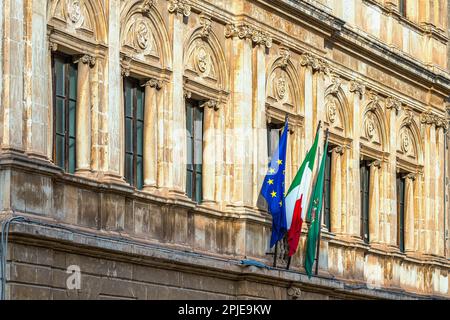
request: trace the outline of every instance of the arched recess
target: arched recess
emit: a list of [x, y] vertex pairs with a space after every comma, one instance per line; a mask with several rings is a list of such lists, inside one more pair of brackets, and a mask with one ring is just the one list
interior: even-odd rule
[[304, 104], [301, 85], [295, 67], [290, 59], [286, 60], [284, 56], [279, 56], [272, 64], [267, 73], [266, 88], [266, 102], [269, 106], [288, 112], [288, 113], [298, 115], [303, 114], [303, 108]]
[[401, 161], [405, 167], [407, 162], [414, 166], [420, 165], [423, 163], [422, 142], [419, 126], [413, 116], [411, 111], [407, 110], [405, 113], [398, 121], [397, 143], [396, 150], [399, 159]]
[[344, 92], [341, 87], [335, 89], [334, 85], [330, 85], [325, 92], [325, 123], [329, 126], [331, 134], [344, 138], [351, 137], [351, 114], [348, 108], [348, 102]]
[[89, 42], [94, 42], [107, 43], [107, 32], [108, 28], [105, 15], [105, 2], [98, 0], [50, 0], [48, 3], [48, 24], [52, 26], [53, 28], [73, 34]]
[[[379, 98], [374, 93], [366, 106], [362, 115], [362, 119], [361, 123], [362, 125], [360, 133], [361, 133], [361, 139], [363, 143], [367, 150], [371, 150], [375, 152], [384, 152], [389, 149], [387, 135], [387, 127], [384, 113], [382, 108], [379, 102]], [[379, 153], [378, 155], [373, 158], [379, 158]]]
[[185, 42], [184, 47], [185, 49], [183, 57], [184, 63], [184, 75], [185, 89], [202, 97], [217, 100], [223, 100], [229, 91], [228, 73], [225, 61], [225, 56], [219, 41], [213, 31], [210, 31], [206, 37], [202, 32], [202, 26], [195, 29]]
[[121, 9], [120, 24], [121, 24], [120, 33], [120, 37], [121, 53], [126, 56], [134, 60], [163, 69], [171, 66], [171, 55], [170, 42], [164, 22], [160, 14], [154, 5], [149, 5], [147, 0], [134, 0], [124, 2]]

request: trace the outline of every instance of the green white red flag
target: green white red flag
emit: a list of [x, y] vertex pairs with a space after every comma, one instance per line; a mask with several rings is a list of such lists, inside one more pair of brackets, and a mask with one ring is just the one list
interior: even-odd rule
[[319, 123], [314, 142], [306, 156], [291, 185], [285, 197], [287, 231], [288, 238], [289, 250], [288, 257], [292, 256], [296, 251], [298, 246], [302, 224], [305, 219], [308, 201], [308, 197], [310, 193], [312, 174], [317, 153], [319, 137], [319, 133], [320, 123]]
[[321, 211], [322, 207], [324, 176], [326, 159], [326, 155], [325, 153], [328, 147], [328, 133], [327, 133], [324, 147], [322, 155], [320, 162], [319, 170], [316, 181], [311, 198], [307, 215], [311, 220], [309, 228], [308, 233], [306, 244], [305, 265], [305, 269], [308, 276], [310, 278], [312, 274], [312, 266], [313, 266], [316, 254], [317, 243], [319, 236], [319, 232], [321, 225]]

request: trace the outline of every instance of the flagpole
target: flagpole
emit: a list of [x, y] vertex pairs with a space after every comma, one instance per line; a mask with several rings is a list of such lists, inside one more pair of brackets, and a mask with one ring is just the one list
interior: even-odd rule
[[[316, 264], [315, 273], [316, 277], [318, 275], [319, 263], [319, 258], [321, 238], [321, 231], [322, 227], [321, 222], [321, 212], [318, 213], [319, 217], [319, 226], [318, 241], [316, 255]], [[326, 132], [326, 137], [324, 145], [324, 148], [326, 144], [327, 144], [329, 135], [329, 130], [327, 127]], [[323, 156], [327, 157], [326, 156], [326, 154], [327, 150], [324, 150], [324, 152]], [[325, 189], [325, 183], [322, 188]], [[324, 190], [323, 191], [324, 194]]]
[[[319, 132], [321, 125], [321, 120], [319, 120], [316, 130], [316, 134], [314, 138], [316, 137]], [[291, 261], [291, 257], [292, 259], [291, 255], [288, 259], [286, 270], [289, 270], [290, 265]]]

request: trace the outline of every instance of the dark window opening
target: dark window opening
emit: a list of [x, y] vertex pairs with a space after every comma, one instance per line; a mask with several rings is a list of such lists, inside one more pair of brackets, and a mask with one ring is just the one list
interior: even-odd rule
[[398, 173], [397, 176], [397, 204], [398, 226], [397, 242], [401, 252], [405, 252], [404, 242], [405, 232], [404, 234], [405, 212], [405, 180], [404, 173]]
[[399, 0], [399, 12], [402, 17], [406, 17], [406, 0]]
[[144, 88], [140, 85], [139, 80], [131, 78], [124, 78], [124, 103], [125, 125], [125, 179], [130, 185], [139, 189], [143, 189], [143, 141], [144, 119]]
[[202, 167], [203, 145], [203, 127], [204, 115], [203, 108], [200, 107], [200, 101], [189, 99], [186, 102], [186, 119], [187, 141], [187, 149], [186, 192], [187, 196], [198, 203], [202, 202]]
[[272, 157], [279, 143], [280, 138], [283, 130], [284, 123], [280, 122], [272, 122], [267, 124], [267, 141], [269, 164], [270, 162]]
[[369, 243], [369, 195], [370, 173], [370, 161], [360, 161], [360, 189], [361, 211], [361, 226], [360, 233], [362, 238], [365, 243]]
[[325, 157], [326, 155], [324, 182], [324, 196], [323, 211], [324, 223], [328, 231], [330, 231], [331, 223], [330, 211], [331, 195], [331, 178], [332, 154], [333, 146], [329, 146], [326, 152]]
[[76, 164], [76, 116], [77, 82], [77, 65], [72, 62], [72, 57], [58, 53], [52, 54], [52, 71], [53, 93], [53, 160], [55, 164], [67, 172], [74, 173]]

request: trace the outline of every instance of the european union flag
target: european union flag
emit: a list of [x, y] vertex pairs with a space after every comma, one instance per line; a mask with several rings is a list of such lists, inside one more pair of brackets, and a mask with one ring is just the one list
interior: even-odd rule
[[278, 241], [282, 239], [287, 230], [286, 214], [284, 197], [285, 195], [285, 167], [288, 121], [286, 120], [283, 132], [280, 138], [278, 146], [273, 155], [269, 167], [268, 172], [265, 177], [261, 191], [262, 196], [265, 198], [268, 204], [270, 215], [271, 213], [273, 219], [272, 226], [272, 234], [270, 244], [271, 248]]

